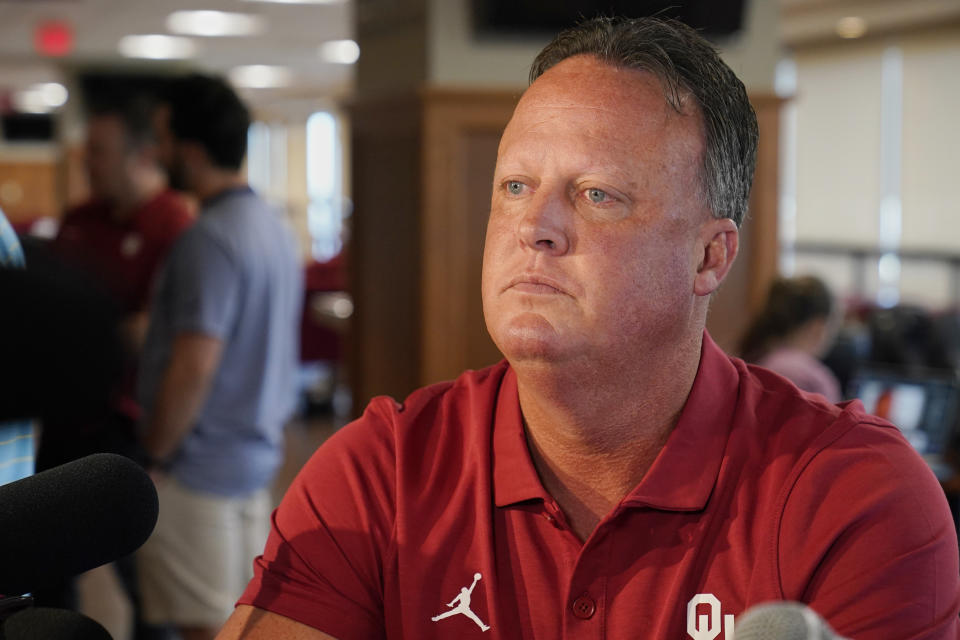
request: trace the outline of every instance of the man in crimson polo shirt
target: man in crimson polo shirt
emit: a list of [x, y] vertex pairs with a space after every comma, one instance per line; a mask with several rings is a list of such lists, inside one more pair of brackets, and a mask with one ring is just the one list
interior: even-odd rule
[[183, 196], [175, 191], [164, 187], [129, 209], [119, 209], [109, 200], [95, 199], [80, 205], [67, 212], [56, 239], [56, 247], [69, 257], [74, 258], [100, 278], [129, 318], [132, 327], [135, 323], [144, 329], [153, 282], [158, 270], [176, 239], [192, 224], [194, 218]]
[[272, 534], [222, 638], [545, 638], [735, 640], [736, 617], [752, 605], [771, 600], [798, 600], [828, 620], [841, 635], [862, 640], [957, 638], [960, 584], [956, 535], [944, 497], [934, 477], [892, 425], [864, 413], [858, 402], [838, 406], [800, 390], [780, 376], [724, 355], [703, 330], [709, 301], [732, 265], [752, 179], [757, 136], [756, 121], [742, 84], [701, 37], [682, 24], [654, 19], [603, 19], [588, 21], [559, 37], [536, 58], [527, 89], [500, 143], [484, 256], [482, 292], [486, 324], [506, 361], [414, 393], [402, 403], [378, 397], [361, 418], [332, 437], [305, 466], [275, 513]]
[[[184, 197], [167, 187], [166, 174], [160, 164], [153, 135], [153, 105], [146, 97], [126, 94], [107, 104], [92, 103], [88, 114], [85, 163], [92, 199], [67, 211], [52, 248], [67, 264], [85, 272], [113, 300], [121, 317], [121, 333], [128, 357], [122, 378], [102, 404], [106, 412], [81, 417], [69, 412], [44, 420], [37, 460], [38, 470], [48, 469], [95, 452], [114, 452], [141, 461], [145, 460], [135, 429], [141, 410], [133, 395], [136, 361], [146, 331], [149, 301], [155, 276], [177, 238], [193, 223], [193, 215]], [[134, 603], [136, 638], [163, 637], [141, 623], [131, 560], [125, 557], [118, 566], [125, 586]], [[69, 581], [39, 595], [39, 601], [49, 606], [64, 607], [74, 606], [75, 595]]]
[[116, 304], [122, 319], [121, 333], [130, 354], [125, 376], [109, 401], [111, 413], [101, 419], [79, 423], [68, 418], [45, 424], [38, 460], [39, 468], [48, 468], [94, 452], [107, 450], [137, 457], [135, 426], [140, 417], [140, 410], [134, 398], [134, 378], [136, 362], [146, 330], [153, 283], [165, 258], [176, 240], [193, 222], [193, 215], [185, 197], [168, 188], [166, 174], [159, 160], [153, 133], [154, 105], [145, 95], [121, 95], [111, 102], [91, 101], [87, 122], [85, 161], [91, 195], [90, 200], [67, 211], [53, 246], [54, 251], [69, 264], [83, 270], [102, 286]]
[[[132, 358], [125, 378], [111, 401], [115, 418], [125, 423], [130, 442], [136, 442], [132, 427], [141, 416], [134, 395], [135, 356], [139, 353], [147, 327], [149, 302], [155, 278], [174, 242], [194, 222], [191, 208], [182, 195], [168, 187], [166, 174], [159, 161], [156, 142], [153, 137], [153, 104], [146, 96], [128, 95], [106, 104], [93, 103], [88, 117], [85, 162], [91, 194], [90, 200], [67, 211], [54, 243], [55, 251], [69, 262], [86, 271], [105, 288], [117, 305], [122, 318], [122, 334]], [[61, 464], [69, 459], [92, 452], [99, 444], [91, 441], [91, 426], [77, 429], [75, 425], [48, 425], [67, 439], [62, 451], [51, 451], [50, 437], [43, 453], [50, 466]], [[85, 451], [83, 441], [90, 443]]]
[[139, 344], [146, 327], [146, 315], [154, 278], [174, 242], [193, 222], [191, 210], [182, 195], [168, 188], [166, 175], [158, 159], [153, 134], [153, 109], [149, 101], [131, 98], [120, 104], [94, 107], [88, 119], [85, 162], [92, 198], [86, 202], [66, 212], [54, 245], [60, 253], [91, 271], [109, 290], [128, 319], [131, 332]]

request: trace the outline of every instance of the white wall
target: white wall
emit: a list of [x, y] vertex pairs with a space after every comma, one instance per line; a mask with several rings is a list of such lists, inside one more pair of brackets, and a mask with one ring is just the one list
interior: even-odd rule
[[751, 93], [772, 93], [776, 66], [783, 54], [779, 38], [779, 3], [773, 0], [745, 0], [744, 30], [727, 41], [718, 43], [723, 58], [743, 82]]
[[900, 42], [904, 55], [902, 190], [904, 217], [910, 223], [903, 226], [902, 246], [960, 251], [960, 223], [958, 219], [957, 191], [960, 172], [960, 128], [957, 121], [960, 116], [960, 29], [923, 37], [905, 37]]
[[797, 208], [796, 229], [798, 240], [848, 242], [864, 246], [875, 246], [879, 238], [878, 219], [880, 184], [880, 89], [882, 44], [797, 55], [798, 89], [794, 102], [797, 110], [796, 166]]
[[[960, 253], [960, 226], [956, 196], [960, 158], [960, 127], [956, 127], [960, 89], [960, 26], [881, 38], [805, 48], [796, 54], [797, 94], [792, 104], [796, 115], [794, 148], [785, 150], [794, 154], [796, 195], [795, 237], [798, 242], [825, 242], [857, 246]], [[886, 276], [899, 301], [941, 309], [954, 302], [953, 283], [948, 265], [904, 260]], [[812, 272], [824, 277], [841, 296], [853, 295], [855, 278], [849, 261], [797, 255], [796, 273]], [[864, 274], [867, 300], [883, 301], [883, 272], [875, 260]], [[883, 60], [888, 59], [886, 76]]]

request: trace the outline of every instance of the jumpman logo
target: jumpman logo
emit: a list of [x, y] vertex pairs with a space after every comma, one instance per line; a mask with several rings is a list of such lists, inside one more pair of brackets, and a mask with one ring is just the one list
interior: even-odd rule
[[450, 602], [446, 606], [453, 608], [430, 619], [435, 622], [459, 614], [465, 615], [480, 627], [483, 632], [487, 631], [490, 627], [484, 624], [476, 614], [470, 609], [471, 597], [472, 592], [477, 583], [483, 576], [479, 572], [474, 574], [474, 579], [469, 588], [465, 587], [461, 588], [459, 594]]

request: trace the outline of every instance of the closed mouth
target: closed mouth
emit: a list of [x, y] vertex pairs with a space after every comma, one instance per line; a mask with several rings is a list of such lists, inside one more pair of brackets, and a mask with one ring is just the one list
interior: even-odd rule
[[557, 294], [569, 295], [569, 293], [556, 281], [546, 277], [537, 275], [525, 274], [512, 279], [504, 290], [513, 289], [525, 293], [550, 295]]

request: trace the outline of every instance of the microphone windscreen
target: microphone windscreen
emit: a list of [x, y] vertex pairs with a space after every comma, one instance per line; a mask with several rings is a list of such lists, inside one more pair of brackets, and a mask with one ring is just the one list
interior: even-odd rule
[[9, 596], [37, 590], [61, 580], [115, 560], [133, 552], [145, 542], [155, 526], [158, 513], [158, 497], [152, 481], [142, 468], [126, 457], [100, 452], [0, 487], [0, 594]]
[[735, 624], [736, 640], [842, 640], [820, 616], [807, 606], [794, 602], [771, 602], [752, 607], [739, 617]]
[[4, 640], [112, 640], [110, 634], [97, 622], [79, 613], [67, 610], [37, 607], [25, 609], [6, 620], [2, 628]]
[[737, 640], [844, 640], [833, 631], [824, 619], [809, 607], [798, 602], [770, 602], [747, 609], [736, 622]]

